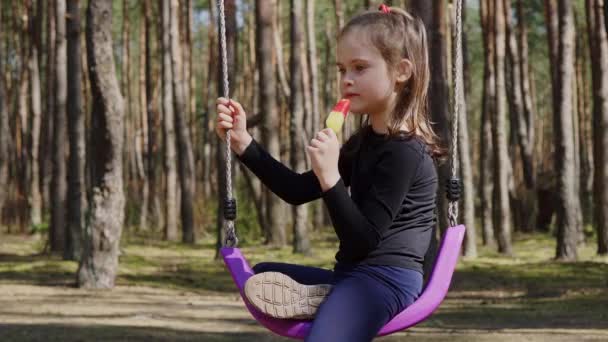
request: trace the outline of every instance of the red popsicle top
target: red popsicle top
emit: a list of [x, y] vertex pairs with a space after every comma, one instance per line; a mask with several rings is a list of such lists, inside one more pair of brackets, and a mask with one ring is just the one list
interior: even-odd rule
[[332, 111], [333, 112], [340, 112], [346, 117], [348, 113], [350, 105], [350, 100], [348, 99], [341, 99], [334, 107]]

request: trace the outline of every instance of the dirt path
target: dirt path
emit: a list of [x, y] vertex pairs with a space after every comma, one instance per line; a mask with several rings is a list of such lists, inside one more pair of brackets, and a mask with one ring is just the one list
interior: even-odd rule
[[[289, 341], [271, 334], [256, 324], [245, 309], [237, 296], [219, 295], [208, 295], [203, 297], [193, 292], [145, 287], [119, 286], [111, 291], [91, 291], [59, 286], [40, 286], [20, 284], [1, 284], [0, 289], [0, 341], [220, 341]], [[528, 327], [524, 329], [513, 328], [511, 323], [492, 326], [490, 317], [480, 324], [481, 329], [471, 328], [476, 322], [444, 324], [441, 312], [448, 318], [451, 311], [467, 305], [476, 305], [477, 300], [463, 295], [456, 299], [448, 299], [435, 317], [421, 325], [406, 332], [379, 339], [379, 341], [505, 341], [608, 341], [608, 325], [602, 328], [540, 328]], [[568, 325], [578, 325], [575, 321]]]

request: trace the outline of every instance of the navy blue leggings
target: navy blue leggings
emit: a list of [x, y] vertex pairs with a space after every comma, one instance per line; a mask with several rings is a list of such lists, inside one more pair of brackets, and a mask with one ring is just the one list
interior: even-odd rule
[[404, 309], [415, 301], [422, 289], [423, 277], [421, 273], [413, 270], [398, 267], [370, 265], [336, 265], [334, 271], [312, 267], [282, 263], [265, 262], [253, 266], [254, 273], [258, 273], [271, 271], [286, 274], [299, 283], [307, 285], [322, 284], [333, 284], [332, 290], [329, 295], [321, 305], [317, 313], [310, 332], [305, 341], [318, 341], [346, 342], [371, 341], [383, 326]]

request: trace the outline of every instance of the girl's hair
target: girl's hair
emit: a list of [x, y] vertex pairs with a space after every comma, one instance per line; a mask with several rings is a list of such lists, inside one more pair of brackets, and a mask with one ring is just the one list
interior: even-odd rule
[[[408, 59], [412, 65], [412, 72], [411, 76], [400, 89], [396, 105], [389, 117], [388, 128], [389, 136], [401, 136], [416, 137], [425, 143], [431, 155], [437, 159], [442, 157], [445, 153], [445, 149], [440, 146], [438, 137], [433, 130], [429, 118], [427, 103], [427, 95], [430, 79], [430, 72], [426, 29], [422, 21], [399, 8], [391, 7], [387, 13], [380, 11], [366, 11], [352, 18], [342, 29], [338, 36], [338, 40], [350, 32], [359, 29], [364, 29], [369, 40], [380, 52], [388, 66], [390, 72], [394, 71], [397, 64], [402, 58]], [[405, 122], [410, 131], [404, 133], [400, 129]], [[369, 125], [369, 117], [364, 123], [364, 127]]]

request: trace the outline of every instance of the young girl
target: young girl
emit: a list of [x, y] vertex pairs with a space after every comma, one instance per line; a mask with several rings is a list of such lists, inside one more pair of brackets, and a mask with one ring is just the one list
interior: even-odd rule
[[341, 76], [340, 89], [342, 97], [350, 100], [352, 114], [367, 115], [363, 127], [340, 148], [338, 139], [332, 129], [324, 129], [317, 133], [306, 149], [312, 164], [312, 170], [301, 174], [293, 172], [268, 154], [246, 131], [246, 114], [239, 102], [217, 99], [218, 121], [215, 131], [224, 140], [226, 130], [231, 128], [231, 145], [238, 158], [275, 193], [290, 204], [297, 205], [322, 198], [327, 208], [340, 243], [334, 270], [328, 270], [282, 263], [261, 263], [254, 267], [255, 274], [246, 283], [246, 296], [254, 306], [272, 316], [282, 318], [315, 318], [307, 341], [370, 341], [387, 322], [417, 299], [422, 289], [424, 256], [429, 246], [435, 220], [435, 196], [437, 188], [437, 176], [433, 159], [443, 153], [431, 128], [426, 107], [428, 86], [430, 75], [425, 28], [422, 22], [401, 9], [383, 6], [380, 11], [368, 11], [353, 18], [341, 31], [338, 39], [337, 64]]

